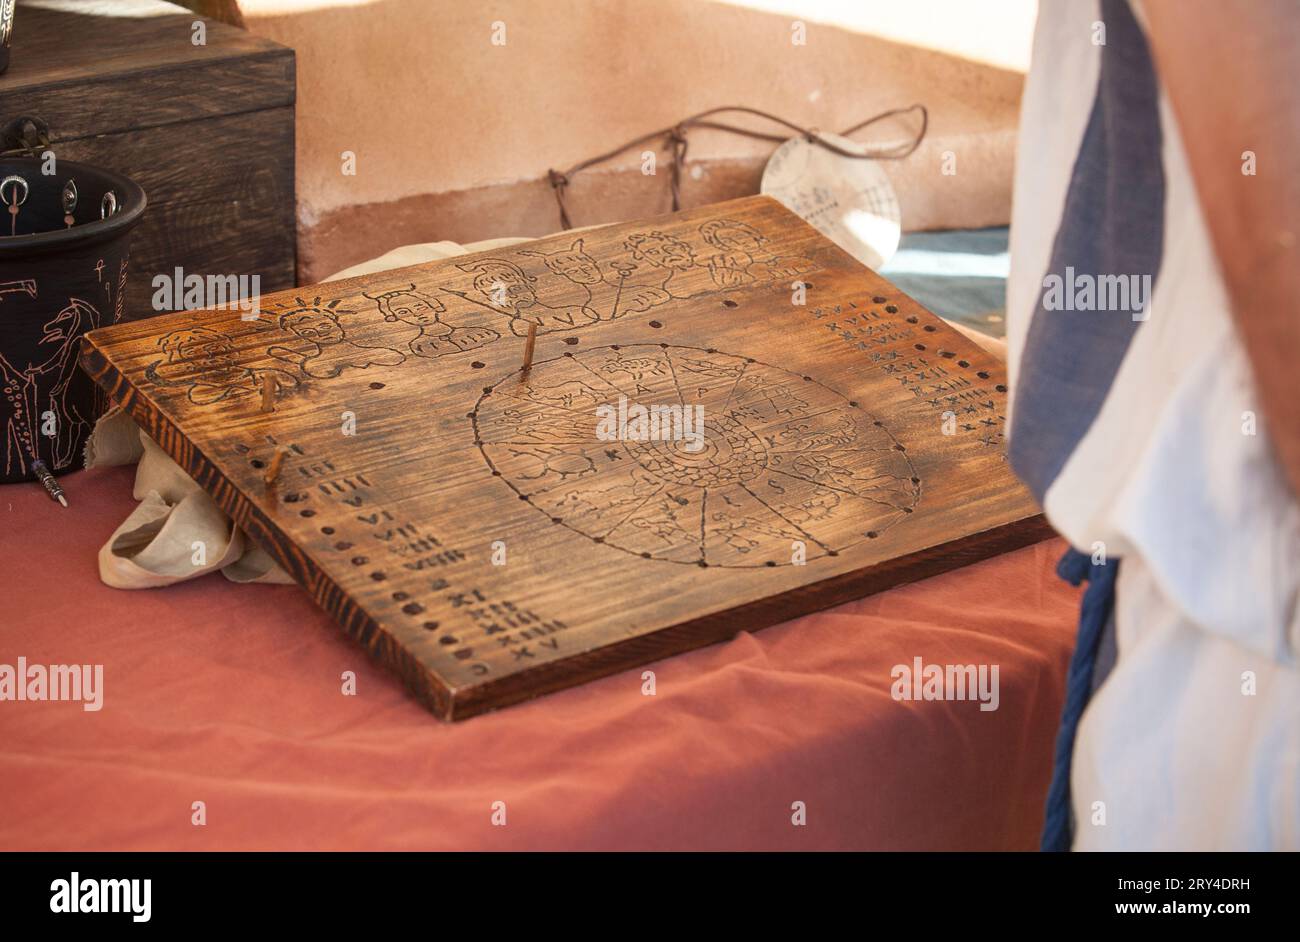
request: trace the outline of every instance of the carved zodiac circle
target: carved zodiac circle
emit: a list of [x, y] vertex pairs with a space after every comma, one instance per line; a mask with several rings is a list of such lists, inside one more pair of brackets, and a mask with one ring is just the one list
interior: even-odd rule
[[526, 502], [555, 522], [603, 545], [642, 557], [706, 567], [744, 568], [787, 565], [836, 554], [854, 544], [875, 539], [914, 512], [922, 487], [904, 445], [863, 408], [815, 380], [745, 356], [666, 343], [597, 347], [535, 364], [524, 380], [516, 372], [484, 390], [472, 414], [476, 442], [493, 474], [500, 477]]

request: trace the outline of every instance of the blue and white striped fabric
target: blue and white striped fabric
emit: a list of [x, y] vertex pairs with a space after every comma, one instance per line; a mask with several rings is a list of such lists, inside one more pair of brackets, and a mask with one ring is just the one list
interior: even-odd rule
[[1273, 460], [1246, 358], [1234, 331], [1225, 292], [1173, 118], [1152, 63], [1140, 16], [1125, 0], [1041, 0], [1032, 67], [1024, 95], [1012, 227], [1007, 309], [1012, 398], [1009, 451], [1012, 465], [1041, 501], [1050, 520], [1080, 554], [1063, 561], [1063, 575], [1089, 581], [1059, 754], [1064, 777], [1052, 786], [1045, 849], [1300, 848], [1300, 614], [1300, 513]]

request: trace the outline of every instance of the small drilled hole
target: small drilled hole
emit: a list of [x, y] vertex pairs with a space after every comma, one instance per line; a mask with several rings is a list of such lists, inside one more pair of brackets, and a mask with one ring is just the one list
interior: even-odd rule
[[1000, 393], [1004, 393], [1007, 391], [1007, 387], [1002, 384], [998, 384], [995, 386], [995, 390]]
[[265, 467], [265, 462], [260, 459], [253, 459], [250, 463], [253, 468], [257, 469], [261, 469]]
[[568, 345], [575, 345], [579, 343], [579, 338], [575, 337], [566, 337], [563, 342]]
[[736, 308], [738, 305], [738, 303], [730, 299], [726, 299], [722, 302], [725, 307], [731, 308]]
[[385, 388], [385, 384], [381, 382], [372, 382], [369, 384], [369, 388], [376, 390]]
[[662, 323], [656, 320], [649, 321], [649, 327], [656, 329], [662, 328]]
[[486, 364], [480, 361], [473, 361], [470, 366], [474, 369], [480, 369], [484, 368]]

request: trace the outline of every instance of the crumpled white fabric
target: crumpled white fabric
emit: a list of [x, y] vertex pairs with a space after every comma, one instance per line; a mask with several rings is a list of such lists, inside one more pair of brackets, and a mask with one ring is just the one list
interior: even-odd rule
[[134, 589], [162, 587], [220, 570], [231, 582], [292, 583], [292, 579], [262, 550], [250, 543], [207, 493], [117, 406], [100, 418], [86, 446], [87, 467], [103, 467], [138, 462], [133, 495], [140, 503], [99, 550], [98, 561], [101, 580], [113, 588]]

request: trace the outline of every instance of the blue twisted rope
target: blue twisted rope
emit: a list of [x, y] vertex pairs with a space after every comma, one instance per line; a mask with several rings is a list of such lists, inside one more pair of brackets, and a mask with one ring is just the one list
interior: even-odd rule
[[1056, 565], [1058, 576], [1076, 586], [1086, 579], [1089, 583], [1082, 600], [1076, 647], [1068, 670], [1066, 696], [1055, 748], [1052, 782], [1048, 794], [1040, 850], [1058, 852], [1069, 851], [1072, 842], [1070, 778], [1072, 754], [1079, 720], [1091, 694], [1094, 667], [1101, 637], [1114, 609], [1114, 588], [1119, 566], [1118, 558], [1098, 565], [1087, 555], [1070, 548]]

